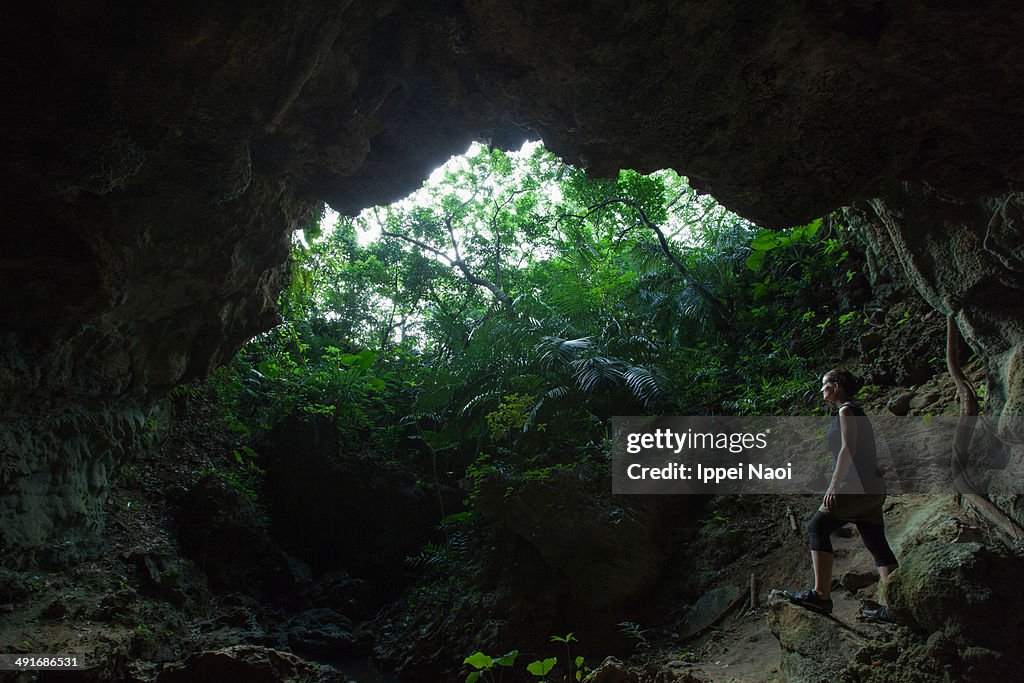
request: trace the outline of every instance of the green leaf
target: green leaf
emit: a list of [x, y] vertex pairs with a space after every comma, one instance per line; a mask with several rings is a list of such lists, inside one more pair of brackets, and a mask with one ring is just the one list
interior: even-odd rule
[[480, 679], [481, 675], [481, 671], [471, 671], [467, 676], [465, 683], [475, 683]]
[[450, 514], [443, 518], [440, 522], [441, 525], [446, 525], [466, 521], [472, 518], [474, 512], [466, 510], [462, 512]]
[[556, 657], [554, 657], [536, 661], [529, 664], [527, 667], [528, 672], [537, 676], [545, 676], [551, 671], [558, 661]]
[[267, 379], [274, 380], [278, 375], [280, 369], [276, 362], [271, 359], [261, 361], [258, 365], [259, 374]]
[[464, 660], [464, 664], [468, 664], [477, 669], [483, 669], [492, 667], [494, 664], [494, 659], [491, 657], [479, 651], [469, 656]]
[[518, 650], [513, 650], [496, 660], [496, 663], [501, 666], [509, 667], [513, 665], [515, 661], [518, 656], [519, 652]]
[[752, 251], [747, 257], [744, 264], [752, 271], [757, 272], [761, 270], [765, 256], [765, 251]]
[[776, 232], [768, 230], [763, 230], [750, 242], [750, 247], [757, 252], [764, 252], [772, 250], [779, 245], [780, 237]]
[[791, 228], [792, 240], [795, 242], [804, 241], [808, 241], [820, 230], [822, 220], [819, 218], [805, 225]]
[[376, 353], [365, 348], [357, 354], [346, 353], [337, 357], [338, 361], [343, 365], [362, 370], [369, 370], [376, 358]]

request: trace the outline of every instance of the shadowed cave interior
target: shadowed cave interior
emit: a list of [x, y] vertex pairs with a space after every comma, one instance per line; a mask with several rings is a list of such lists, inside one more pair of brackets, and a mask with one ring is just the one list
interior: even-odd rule
[[[962, 337], [965, 372], [984, 394], [984, 413], [996, 427], [1024, 413], [1024, 226], [1024, 50], [1024, 14], [1011, 0], [970, 3], [870, 0], [791, 3], [416, 2], [320, 3], [188, 3], [156, 7], [72, 2], [13, 9], [3, 25], [4, 139], [0, 327], [0, 602], [10, 620], [0, 652], [45, 652], [82, 645], [90, 666], [82, 672], [24, 672], [18, 680], [214, 680], [261, 675], [267, 680], [375, 680], [310, 664], [375, 659], [401, 681], [464, 680], [463, 658], [479, 648], [544, 643], [561, 624], [593, 622], [586, 657], [618, 656], [593, 681], [810, 680], [976, 680], [1019, 670], [1020, 605], [1022, 498], [1008, 494], [985, 497], [988, 515], [974, 519], [962, 497], [896, 499], [890, 512], [907, 559], [893, 596], [911, 629], [853, 633], [794, 607], [753, 616], [736, 604], [750, 568], [720, 556], [720, 578], [672, 591], [676, 563], [733, 542], [670, 521], [707, 514], [707, 501], [643, 500], [630, 524], [609, 531], [592, 522], [610, 506], [600, 480], [553, 479], [509, 505], [485, 495], [479, 510], [525, 550], [524, 569], [484, 576], [482, 584], [518, 590], [514, 612], [488, 589], [450, 610], [479, 644], [440, 618], [405, 632], [387, 606], [407, 597], [416, 572], [398, 568], [437, 532], [433, 492], [356, 460], [334, 462], [347, 437], [322, 419], [286, 421], [265, 442], [267, 477], [286, 481], [293, 451], [309, 455], [300, 476], [266, 494], [282, 512], [300, 489], [315, 506], [264, 521], [243, 496], [205, 483], [188, 470], [197, 450], [223, 448], [206, 405], [176, 406], [171, 390], [202, 380], [231, 360], [246, 341], [278, 324], [293, 232], [309, 227], [324, 203], [345, 216], [407, 196], [437, 167], [475, 141], [506, 151], [538, 139], [559, 159], [597, 179], [673, 168], [697, 191], [760, 228], [782, 229], [841, 214], [856, 237], [869, 300], [897, 301], [912, 324], [881, 323], [875, 345], [891, 344], [907, 368], [912, 355], [940, 359], [918, 373], [890, 366], [878, 411], [913, 391], [902, 414], [960, 410], [944, 367], [947, 317]], [[789, 529], [788, 502], [718, 500], [718, 515], [784, 519], [761, 581], [794, 581], [806, 574], [806, 547]], [[138, 529], [111, 512], [126, 490], [154, 496], [175, 477], [187, 490]], [[575, 511], [551, 550], [529, 540], [537, 511], [557, 497]], [[711, 635], [757, 640], [739, 674], [715, 668]], [[289, 533], [334, 532], [339, 547], [356, 542], [376, 556], [283, 541]], [[639, 621], [662, 624], [645, 636], [654, 649], [639, 658], [616, 624]], [[174, 529], [166, 549], [131, 549], [144, 529]], [[868, 364], [863, 344], [838, 350], [829, 360]], [[171, 433], [153, 429], [186, 413], [189, 425]], [[684, 595], [687, 618], [657, 604]], [[160, 606], [139, 617], [139, 595]], [[167, 609], [189, 615], [163, 628]], [[81, 639], [87, 621], [103, 632]], [[186, 622], [206, 636], [185, 638]]]

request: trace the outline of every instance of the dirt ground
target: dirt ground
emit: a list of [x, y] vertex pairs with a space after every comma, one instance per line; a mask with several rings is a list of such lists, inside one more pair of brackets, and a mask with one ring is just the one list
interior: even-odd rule
[[[698, 641], [686, 645], [688, 652], [697, 651], [700, 661], [679, 668], [688, 669], [700, 679], [720, 683], [769, 683], [785, 680], [780, 671], [782, 650], [777, 639], [769, 629], [763, 605], [757, 609], [747, 609]], [[857, 616], [862, 608], [880, 599], [878, 582], [852, 592], [837, 584], [846, 573], [876, 573], [872, 559], [853, 526], [849, 525], [832, 537], [835, 552], [833, 601], [835, 617], [847, 627], [869, 638], [883, 638], [897, 626], [859, 622]], [[921, 524], [947, 523], [954, 527], [958, 522], [971, 524], [950, 494], [929, 495], [919, 494], [889, 498], [886, 508], [887, 536], [898, 557], [903, 543], [921, 532]], [[809, 553], [801, 562], [780, 552], [752, 565], [752, 573], [761, 577], [759, 592], [762, 601], [772, 588], [805, 588], [810, 586], [812, 579]], [[747, 572], [737, 568], [733, 580], [739, 582]], [[800, 538], [806, 538], [801, 528]]]
[[[685, 625], [678, 620], [665, 622], [659, 631], [665, 634], [648, 654], [633, 658], [642, 662], [633, 671], [642, 671], [652, 681], [773, 683], [786, 680], [780, 669], [783, 650], [768, 626], [764, 604], [772, 589], [803, 589], [812, 586], [813, 580], [805, 524], [821, 502], [816, 496], [776, 496], [753, 503], [748, 509], [732, 508], [727, 512], [741, 541], [731, 541], [726, 533], [697, 542], [705, 555], [721, 554], [711, 586], [733, 586], [749, 595], [751, 576], [756, 580], [759, 606], [752, 609], [749, 597], [736, 609], [727, 611], [715, 624], [691, 640], [678, 638]], [[934, 533], [937, 527], [951, 539], [960, 533], [972, 533], [981, 538], [987, 536], [986, 523], [972, 512], [961, 508], [954, 493], [889, 496], [885, 504], [885, 518], [888, 541], [899, 559], [901, 548], [925, 533]], [[846, 574], [877, 574], [872, 558], [851, 523], [832, 536], [835, 555], [833, 574], [834, 617], [845, 627], [869, 639], [889, 639], [899, 627], [856, 620], [863, 607], [872, 607], [884, 600], [877, 579], [868, 586], [849, 591], [838, 583]], [[926, 397], [925, 404], [909, 409], [908, 415], [955, 414], [958, 409], [954, 385], [946, 374], [937, 375], [921, 386], [893, 388], [864, 403], [868, 415], [889, 415], [887, 406], [907, 395]], [[975, 386], [983, 386], [984, 370], [978, 361], [967, 365], [964, 370]], [[737, 545], [733, 552], [722, 551], [722, 545]]]

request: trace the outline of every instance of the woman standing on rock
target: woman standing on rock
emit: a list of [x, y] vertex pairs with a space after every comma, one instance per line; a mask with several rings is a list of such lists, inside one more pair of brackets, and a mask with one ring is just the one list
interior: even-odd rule
[[[814, 576], [814, 588], [802, 591], [784, 590], [784, 595], [794, 603], [826, 614], [831, 613], [834, 604], [830, 597], [833, 565], [832, 534], [847, 523], [853, 522], [874, 559], [883, 584], [898, 564], [885, 536], [883, 516], [883, 506], [886, 496], [885, 484], [878, 467], [873, 428], [862, 408], [852, 401], [863, 383], [846, 370], [831, 370], [822, 377], [822, 395], [824, 400], [838, 406], [838, 413], [826, 434], [826, 445], [833, 457], [834, 471], [821, 506], [807, 525]], [[863, 616], [886, 621], [893, 621], [887, 607], [879, 610], [864, 611]]]

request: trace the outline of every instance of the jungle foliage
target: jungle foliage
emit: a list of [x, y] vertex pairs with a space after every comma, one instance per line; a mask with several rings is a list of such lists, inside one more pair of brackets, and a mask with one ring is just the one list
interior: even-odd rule
[[239, 435], [250, 438], [296, 412], [333, 416], [347, 443], [420, 471], [423, 482], [474, 481], [497, 469], [507, 476], [541, 476], [550, 467], [604, 467], [610, 418], [614, 414], [749, 414], [806, 413], [816, 407], [813, 398], [826, 334], [859, 314], [831, 309], [836, 299], [820, 294], [851, 275], [845, 271], [849, 236], [833, 216], [777, 233], [759, 229], [693, 189], [676, 173], [623, 171], [614, 179], [593, 179], [534, 144], [515, 154], [476, 145], [435, 173], [416, 194], [391, 206], [375, 207], [321, 230], [315, 220], [294, 244], [289, 285], [279, 301], [283, 324], [251, 342], [211, 380]]

